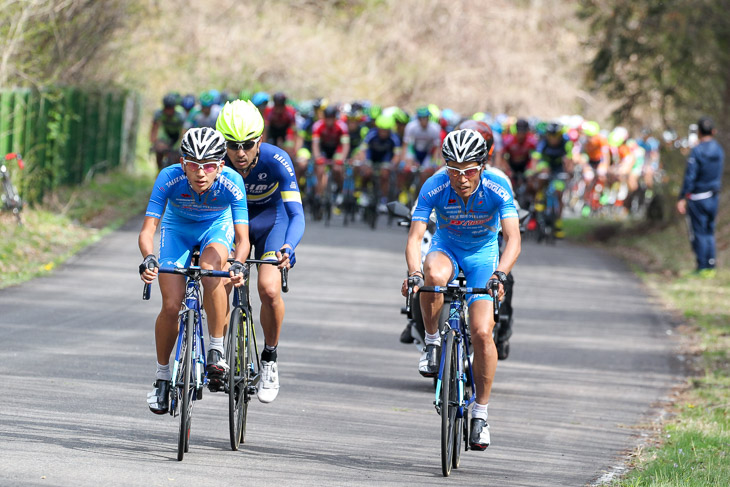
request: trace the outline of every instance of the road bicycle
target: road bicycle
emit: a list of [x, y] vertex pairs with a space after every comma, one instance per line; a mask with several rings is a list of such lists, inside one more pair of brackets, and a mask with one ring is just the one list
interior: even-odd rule
[[[257, 386], [261, 379], [261, 366], [258, 352], [253, 314], [250, 299], [250, 291], [249, 280], [251, 266], [265, 264], [278, 265], [278, 261], [248, 259], [244, 264], [244, 285], [234, 289], [233, 307], [226, 337], [226, 360], [229, 366], [229, 371], [227, 379], [224, 384], [224, 390], [228, 394], [230, 446], [233, 451], [238, 450], [239, 446], [245, 439], [248, 404], [250, 400], [257, 392]], [[282, 283], [282, 292], [288, 292], [288, 269], [281, 269]]]
[[[180, 319], [170, 386], [169, 413], [180, 418], [177, 459], [181, 461], [189, 449], [192, 410], [195, 401], [202, 399], [203, 389], [208, 382], [206, 371], [206, 358], [203, 334], [205, 316], [202, 312], [202, 302], [200, 286], [202, 277], [228, 278], [230, 272], [205, 269], [199, 267], [199, 252], [195, 251], [189, 268], [170, 268], [160, 267], [157, 272], [182, 275], [187, 277], [185, 296], [181, 304]], [[149, 300], [151, 291], [151, 284], [144, 284], [143, 299]]]
[[7, 153], [4, 158], [4, 162], [0, 163], [0, 173], [2, 176], [3, 191], [0, 195], [4, 209], [13, 213], [16, 218], [18, 226], [22, 225], [22, 217], [21, 213], [23, 205], [23, 202], [17, 190], [13, 184], [10, 175], [9, 170], [6, 164], [13, 160], [17, 162], [19, 169], [24, 169], [24, 163], [20, 154], [16, 153]]
[[[500, 283], [493, 282], [490, 289], [465, 287], [465, 281], [460, 279], [457, 283], [451, 283], [446, 286], [423, 286], [418, 292], [428, 292], [443, 293], [445, 298], [452, 300], [449, 309], [448, 326], [441, 333], [442, 339], [440, 365], [437, 378], [434, 405], [441, 418], [441, 458], [442, 472], [445, 477], [450, 475], [451, 469], [459, 467], [462, 442], [465, 450], [469, 450], [469, 441], [470, 429], [468, 408], [475, 400], [476, 396], [470, 348], [470, 333], [467, 317], [466, 295], [471, 294], [491, 294], [496, 297]], [[499, 323], [499, 306], [493, 306], [495, 329]]]

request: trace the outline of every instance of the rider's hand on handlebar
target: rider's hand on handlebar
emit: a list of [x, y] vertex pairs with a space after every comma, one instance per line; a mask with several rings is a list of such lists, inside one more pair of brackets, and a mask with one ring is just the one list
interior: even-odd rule
[[292, 248], [286, 243], [280, 250], [276, 252], [276, 256], [279, 262], [278, 269], [290, 269], [294, 261], [294, 253]]
[[148, 254], [144, 259], [142, 263], [140, 264], [139, 269], [141, 280], [147, 284], [151, 284], [157, 276], [158, 272], [159, 264], [155, 255], [153, 254]]
[[239, 287], [244, 284], [247, 272], [248, 269], [239, 261], [234, 261], [229, 268], [229, 272], [231, 277], [231, 281], [235, 287]]
[[402, 285], [401, 293], [405, 298], [408, 294], [409, 287], [412, 288], [414, 293], [418, 291], [419, 288], [424, 286], [424, 280], [422, 274], [418, 273], [414, 273], [414, 274], [405, 279]]
[[496, 278], [491, 278], [487, 283], [487, 289], [489, 289], [489, 295], [493, 297], [492, 288], [495, 283], [499, 284], [498, 297], [499, 301], [500, 301], [504, 298], [505, 292], [503, 284]]

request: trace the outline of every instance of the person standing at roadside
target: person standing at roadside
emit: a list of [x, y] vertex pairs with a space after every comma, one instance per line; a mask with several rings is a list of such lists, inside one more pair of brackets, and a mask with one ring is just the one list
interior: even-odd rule
[[703, 277], [715, 277], [715, 242], [714, 231], [722, 180], [724, 160], [724, 152], [721, 146], [714, 138], [716, 131], [712, 120], [707, 117], [701, 117], [697, 124], [698, 128], [699, 142], [691, 151], [688, 159], [683, 182], [676, 207], [680, 214], [687, 215], [690, 240], [697, 262], [697, 273]]

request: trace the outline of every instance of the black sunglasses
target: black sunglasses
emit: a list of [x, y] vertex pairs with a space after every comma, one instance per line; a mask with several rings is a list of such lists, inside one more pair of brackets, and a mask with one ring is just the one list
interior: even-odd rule
[[243, 141], [227, 141], [226, 144], [228, 149], [235, 150], [241, 150], [247, 151], [253, 148], [260, 138], [261, 137], [256, 138]]

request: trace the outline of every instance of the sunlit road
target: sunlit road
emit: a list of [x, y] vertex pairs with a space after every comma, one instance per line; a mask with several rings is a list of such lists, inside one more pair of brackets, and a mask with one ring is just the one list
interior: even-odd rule
[[154, 379], [153, 322], [161, 302], [156, 288], [151, 302], [142, 302], [137, 269], [140, 259], [136, 243], [139, 219], [71, 260], [51, 276], [0, 291], [0, 367], [4, 388], [0, 401], [0, 485], [87, 486], [110, 485], [307, 485], [442, 485], [457, 482], [467, 485], [522, 486], [578, 486], [595, 481], [637, 442], [635, 425], [647, 422], [652, 404], [666, 395], [679, 374], [666, 324], [635, 278], [619, 263], [593, 251], [560, 243], [554, 247], [525, 244], [516, 269], [515, 326], [510, 359], [500, 362], [489, 410], [493, 445], [484, 452], [464, 452], [461, 467], [445, 480], [440, 471], [439, 418], [433, 407], [432, 382], [417, 375], [417, 349], [397, 341], [402, 327], [400, 284], [405, 268], [403, 253], [406, 234], [402, 228], [384, 226], [373, 232], [360, 225], [345, 229], [338, 223], [329, 228], [310, 222], [293, 272], [279, 354], [281, 393], [273, 404], [250, 403], [247, 440], [238, 453], [229, 448], [226, 395], [207, 393], [194, 407], [190, 451], [182, 462], [176, 461], [177, 419], [150, 414], [145, 399]]

